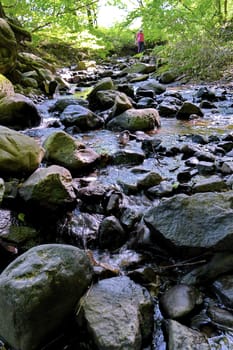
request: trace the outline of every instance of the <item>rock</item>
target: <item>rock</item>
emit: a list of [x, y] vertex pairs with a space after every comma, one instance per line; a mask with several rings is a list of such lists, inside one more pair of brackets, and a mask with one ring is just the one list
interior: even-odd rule
[[146, 192], [147, 196], [152, 199], [170, 196], [173, 195], [174, 189], [174, 187], [172, 183], [168, 181], [161, 181], [159, 185], [154, 186], [147, 189]]
[[213, 175], [216, 171], [216, 165], [212, 162], [204, 161], [200, 161], [197, 165], [197, 169], [199, 173], [199, 174], [204, 175]]
[[224, 250], [231, 250], [233, 239], [232, 221], [233, 217], [232, 201], [233, 199], [233, 191], [229, 191], [225, 193], [215, 193], [207, 192], [204, 194], [198, 193], [191, 196], [180, 194], [167, 199], [163, 199], [158, 206], [156, 205], [147, 210], [144, 216], [145, 222], [151, 230], [151, 234], [157, 241], [161, 241], [169, 248], [174, 249], [186, 255], [192, 254], [196, 251], [203, 251], [209, 249], [215, 250], [219, 249]]
[[6, 244], [16, 246], [16, 250], [20, 250], [20, 252], [24, 252], [34, 246], [39, 244], [40, 240], [40, 235], [39, 230], [32, 226], [26, 223], [25, 216], [23, 213], [19, 214], [17, 218], [11, 210], [2, 209], [0, 212], [1, 221], [0, 234], [0, 240]]
[[92, 286], [91, 290], [80, 300], [81, 312], [76, 316], [80, 323], [86, 322], [89, 335], [97, 349], [111, 349], [134, 350], [140, 350], [145, 342], [150, 340], [153, 324], [153, 311], [152, 300], [147, 290], [139, 285], [135, 283], [125, 276], [115, 277], [103, 280]]
[[71, 136], [67, 133], [63, 131], [58, 131], [49, 135], [46, 139], [43, 144], [45, 151], [45, 158], [49, 161], [53, 163], [67, 168], [68, 170], [77, 172], [81, 170], [93, 167], [100, 156], [93, 150], [77, 140], [77, 139]]
[[210, 318], [212, 323], [219, 328], [227, 331], [228, 330], [232, 332], [233, 330], [233, 313], [225, 309], [215, 306], [210, 305], [208, 308], [207, 313], [207, 314]]
[[196, 94], [196, 96], [202, 100], [213, 101], [218, 101], [218, 100], [215, 89], [213, 88], [206, 87], [204, 86], [199, 88]]
[[225, 307], [233, 308], [233, 276], [229, 274], [227, 275], [221, 276], [216, 280], [214, 282], [212, 288], [218, 298], [223, 305], [224, 303]]
[[19, 194], [22, 199], [30, 206], [34, 206], [38, 207], [42, 209], [54, 211], [71, 206], [75, 201], [76, 198], [72, 184], [72, 177], [69, 171], [63, 167], [53, 165], [46, 168], [38, 168], [21, 186], [19, 190]]
[[3, 150], [5, 151], [0, 153], [0, 166], [2, 174], [8, 174], [14, 176], [21, 176], [30, 174], [38, 168], [42, 159], [44, 155], [44, 150], [38, 144], [34, 139], [17, 131], [1, 126], [0, 127], [0, 143]]
[[0, 75], [0, 99], [4, 98], [2, 97], [10, 96], [14, 95], [14, 87], [12, 83], [4, 76], [1, 73]]
[[75, 242], [79, 245], [77, 246], [86, 247], [96, 247], [97, 243], [97, 239], [99, 227], [102, 220], [103, 220], [103, 216], [99, 214], [92, 214], [80, 212], [74, 212], [70, 220], [69, 225], [69, 231], [67, 234], [67, 236], [74, 238]]
[[211, 347], [209, 346], [207, 341], [205, 337], [199, 332], [183, 325], [174, 320], [169, 320], [168, 325], [168, 350], [181, 350], [185, 349], [200, 350], [211, 350]]
[[92, 279], [92, 269], [89, 260], [84, 251], [70, 245], [56, 244], [48, 244], [35, 247], [20, 256], [5, 269], [0, 276], [0, 335], [15, 349], [29, 350], [38, 349], [49, 337], [54, 336], [54, 332], [59, 328], [66, 319], [72, 315], [76, 304], [82, 295], [87, 289]]
[[202, 304], [202, 298], [200, 292], [196, 288], [182, 284], [180, 284], [172, 287], [165, 292], [160, 299], [160, 304], [164, 314], [166, 318], [176, 319], [180, 318], [190, 313], [194, 309], [196, 305]]
[[190, 120], [188, 119], [192, 116], [190, 115], [196, 115], [202, 117], [203, 117], [203, 113], [199, 107], [192, 103], [187, 101], [185, 101], [181, 107], [177, 112], [176, 114], [176, 118], [180, 120]]
[[139, 63], [136, 63], [131, 66], [124, 69], [123, 72], [130, 73], [140, 73], [142, 74], [154, 72], [156, 69], [156, 65], [148, 64], [141, 62], [137, 62]]
[[99, 239], [99, 244], [101, 249], [108, 249], [112, 251], [119, 248], [126, 242], [128, 238], [128, 234], [127, 233], [123, 228], [121, 224], [117, 218], [115, 216], [111, 215], [112, 216], [105, 217], [100, 224], [99, 229], [98, 237]]
[[144, 190], [149, 188], [160, 184], [163, 179], [161, 175], [157, 172], [155, 172], [151, 171], [139, 180], [138, 179], [137, 185], [139, 190], [142, 189]]
[[217, 175], [213, 175], [208, 177], [194, 179], [193, 182], [194, 183], [192, 187], [194, 193], [201, 192], [218, 192], [225, 191], [229, 188], [228, 187], [225, 181]]
[[107, 128], [111, 130], [115, 130], [115, 131], [119, 130], [140, 131], [153, 130], [160, 127], [161, 126], [160, 122], [160, 118], [159, 114], [157, 110], [153, 108], [148, 108], [140, 110], [135, 109], [131, 108], [120, 114], [111, 120], [107, 123]]
[[126, 94], [122, 93], [120, 93], [115, 97], [115, 100], [114, 104], [112, 108], [112, 114], [111, 118], [115, 117], [116, 116], [133, 107], [131, 102], [129, 98]]
[[157, 103], [153, 98], [149, 97], [141, 97], [143, 98], [139, 98], [137, 102], [137, 107], [138, 109], [149, 108], [155, 108], [157, 107]]
[[139, 88], [145, 90], [152, 90], [154, 93], [159, 95], [165, 92], [166, 91], [166, 87], [159, 83], [156, 79], [152, 78], [144, 82], [142, 82], [139, 84]]
[[132, 108], [132, 102], [129, 97], [128, 97], [122, 92], [120, 92], [116, 90], [106, 90], [108, 91], [102, 90], [104, 91], [97, 91], [96, 95], [95, 96], [95, 100], [92, 102], [90, 102], [91, 107], [93, 108], [93, 102], [96, 106], [95, 109], [100, 110], [104, 110], [112, 108], [111, 112], [112, 116], [121, 113], [126, 110], [130, 108]]
[[53, 113], [55, 112], [62, 113], [66, 108], [67, 107], [71, 105], [73, 106], [76, 105], [86, 107], [88, 107], [88, 101], [81, 99], [76, 98], [73, 96], [69, 97], [60, 99], [57, 99], [55, 103], [49, 108], [49, 112]]
[[18, 130], [22, 130], [40, 125], [42, 119], [40, 114], [35, 104], [28, 98], [20, 94], [12, 94], [14, 95], [7, 96], [0, 99], [0, 124], [4, 126], [10, 127], [12, 129]]
[[179, 108], [178, 106], [170, 103], [165, 100], [166, 101], [161, 102], [158, 107], [158, 110], [161, 117], [168, 117], [173, 118], [175, 117], [177, 112]]
[[82, 131], [90, 130], [95, 129], [102, 127], [104, 122], [102, 118], [97, 115], [87, 108], [84, 107], [76, 104], [77, 105], [71, 105], [67, 106], [61, 114], [60, 119], [63, 125], [67, 127], [71, 126], [75, 126], [79, 128], [81, 132]]
[[203, 265], [194, 269], [190, 272], [183, 276], [181, 280], [181, 283], [190, 284], [198, 284], [207, 282], [212, 281], [215, 279], [219, 276], [232, 270], [233, 258], [233, 254], [231, 253], [223, 252], [225, 253], [216, 253], [209, 262], [207, 262]]
[[55, 70], [54, 66], [42, 58], [32, 53], [26, 52], [19, 52], [17, 56], [17, 60], [18, 60], [21, 67], [23, 66], [24, 73], [35, 69], [40, 76], [38, 69], [45, 69], [51, 72], [48, 74], [55, 74]]
[[93, 88], [91, 92], [90, 92], [88, 96], [88, 100], [91, 106], [94, 107], [96, 104], [96, 96], [98, 91], [113, 90], [115, 89], [115, 86], [111, 77], [108, 77], [104, 78], [97, 83], [96, 84]]
[[167, 71], [163, 73], [162, 73], [159, 78], [159, 82], [163, 84], [168, 84], [174, 82], [177, 76], [175, 73], [176, 72], [171, 71]]
[[112, 164], [117, 165], [127, 164], [130, 165], [141, 164], [145, 158], [144, 152], [137, 150], [124, 149], [116, 152], [112, 155]]

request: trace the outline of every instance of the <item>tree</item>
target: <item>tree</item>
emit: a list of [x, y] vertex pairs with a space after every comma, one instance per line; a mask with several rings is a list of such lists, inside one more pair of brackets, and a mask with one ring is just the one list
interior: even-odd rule
[[2, 8], [8, 16], [17, 17], [26, 28], [31, 31], [36, 31], [46, 27], [52, 28], [60, 26], [66, 30], [74, 31], [83, 27], [94, 26], [96, 22], [96, 11], [99, 1], [100, 0], [27, 0], [2, 0]]

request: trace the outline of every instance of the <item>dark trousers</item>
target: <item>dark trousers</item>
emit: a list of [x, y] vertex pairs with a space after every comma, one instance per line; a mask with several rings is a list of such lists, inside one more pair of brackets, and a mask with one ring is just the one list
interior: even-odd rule
[[140, 41], [138, 43], [138, 53], [140, 53], [144, 51], [144, 42]]

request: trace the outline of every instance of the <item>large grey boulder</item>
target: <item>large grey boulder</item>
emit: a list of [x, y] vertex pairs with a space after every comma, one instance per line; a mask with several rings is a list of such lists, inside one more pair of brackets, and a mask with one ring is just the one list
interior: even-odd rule
[[47, 168], [38, 168], [21, 186], [19, 190], [19, 194], [22, 199], [29, 205], [34, 205], [43, 209], [55, 211], [73, 204], [76, 198], [74, 191], [71, 174], [66, 168], [54, 165]]
[[40, 147], [36, 141], [32, 138], [17, 131], [15, 131], [6, 127], [0, 126], [0, 164], [1, 174], [6, 174], [14, 176], [19, 176], [21, 177], [26, 174], [30, 174], [38, 168], [44, 155], [44, 151], [42, 147]]
[[60, 119], [63, 125], [67, 127], [71, 126], [75, 126], [79, 128], [81, 131], [90, 130], [102, 127], [104, 122], [103, 119], [93, 112], [87, 108], [83, 106], [77, 104], [73, 105], [72, 104], [68, 106], [67, 106], [61, 114]]
[[196, 105], [195, 104], [188, 101], [185, 101], [181, 107], [177, 112], [176, 114], [176, 118], [180, 120], [189, 120], [190, 116], [192, 115], [196, 115], [200, 117], [204, 117], [202, 116], [204, 115], [201, 109]]
[[170, 288], [164, 293], [160, 299], [160, 304], [164, 314], [167, 318], [176, 319], [183, 317], [190, 313], [196, 306], [201, 304], [203, 300], [201, 294], [197, 288], [183, 284], [177, 284]]
[[151, 335], [153, 324], [153, 311], [152, 300], [147, 290], [139, 285], [134, 283], [129, 277], [123, 276], [101, 280], [93, 286], [85, 296], [81, 299], [80, 304], [81, 308], [77, 314], [79, 321], [82, 316], [87, 325], [90, 336], [98, 350], [140, 350], [143, 342], [148, 341]]
[[20, 256], [5, 269], [0, 276], [0, 334], [14, 349], [27, 350], [38, 349], [43, 343], [73, 312], [76, 304], [80, 298], [87, 289], [92, 279], [92, 268], [89, 260], [85, 253], [80, 249], [69, 245], [57, 244], [49, 244], [35, 247]]
[[145, 81], [146, 82], [141, 82], [139, 85], [140, 90], [150, 90], [154, 92], [154, 93], [159, 95], [160, 94], [164, 93], [166, 91], [166, 87], [159, 83], [156, 79], [152, 78]]
[[35, 104], [28, 98], [21, 94], [16, 93], [9, 96], [3, 97], [0, 101], [0, 125], [6, 126], [16, 130], [22, 130], [40, 125], [42, 119], [40, 114]]
[[172, 248], [187, 255], [203, 251], [210, 249], [215, 250], [233, 250], [233, 228], [232, 224], [233, 216], [233, 210], [232, 206], [233, 196], [233, 190], [228, 192], [218, 193], [207, 192], [204, 194], [198, 193], [191, 196], [180, 194], [167, 199], [162, 200], [159, 205], [151, 207], [145, 214], [144, 218], [145, 222], [151, 230], [151, 234], [155, 238], [157, 242], [163, 242], [168, 248]]
[[113, 90], [103, 90], [97, 91], [95, 95], [91, 97], [90, 103], [91, 107], [100, 110], [104, 110], [109, 109], [114, 107], [115, 110], [115, 101], [118, 96], [123, 102], [124, 99], [126, 103], [129, 104], [129, 102], [127, 102], [127, 96], [122, 92], [112, 89]]

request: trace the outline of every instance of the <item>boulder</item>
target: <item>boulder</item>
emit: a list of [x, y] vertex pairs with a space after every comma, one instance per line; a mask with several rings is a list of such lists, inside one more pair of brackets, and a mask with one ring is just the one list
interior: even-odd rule
[[4, 126], [10, 127], [11, 129], [18, 130], [22, 130], [40, 125], [42, 119], [40, 114], [35, 104], [28, 98], [23, 95], [15, 93], [9, 96], [3, 97], [0, 101], [0, 124]]
[[85, 253], [80, 249], [70, 245], [56, 244], [47, 244], [35, 247], [20, 256], [5, 269], [0, 276], [0, 334], [10, 346], [16, 349], [31, 350], [40, 348], [57, 330], [67, 318], [71, 316], [79, 299], [87, 289], [92, 279], [92, 268], [89, 260]]
[[46, 151], [45, 156], [47, 160], [61, 166], [65, 167], [71, 171], [78, 171], [92, 167], [100, 157], [96, 152], [65, 132], [63, 131], [57, 131], [48, 136], [43, 145]]
[[121, 247], [127, 240], [128, 239], [128, 235], [117, 218], [115, 216], [111, 215], [112, 216], [105, 217], [100, 224], [98, 236], [99, 238], [99, 244], [101, 249], [108, 249], [112, 251], [117, 249]]
[[156, 109], [152, 108], [140, 109], [142, 110], [131, 108], [111, 119], [107, 124], [107, 128], [115, 131], [119, 130], [140, 131], [146, 131], [153, 130], [161, 126], [160, 121], [160, 117], [158, 112]]
[[188, 101], [185, 101], [179, 110], [178, 110], [176, 114], [176, 118], [179, 120], [189, 120], [190, 118], [190, 116], [195, 115], [201, 117], [203, 117], [203, 113], [200, 108], [196, 105]]
[[185, 326], [178, 322], [174, 320], [169, 320], [167, 329], [168, 331], [168, 350], [179, 350], [184, 349], [201, 350], [211, 350], [211, 348], [206, 338], [202, 333]]
[[145, 222], [151, 230], [151, 234], [155, 239], [157, 243], [160, 242], [175, 251], [187, 255], [205, 251], [209, 249], [215, 250], [232, 251], [233, 235], [233, 230], [232, 226], [233, 214], [232, 204], [233, 198], [233, 190], [221, 193], [214, 192], [198, 193], [190, 196], [183, 194], [179, 194], [167, 199], [162, 200], [159, 205], [155, 205], [146, 211], [144, 218]]
[[32, 138], [17, 131], [1, 126], [0, 127], [0, 145], [1, 150], [0, 155], [0, 162], [1, 174], [6, 174], [14, 176], [19, 176], [21, 177], [27, 174], [30, 174], [38, 168], [44, 155], [44, 151], [43, 148], [39, 146], [37, 142]]
[[124, 69], [123, 72], [130, 73], [140, 73], [142, 74], [154, 72], [156, 69], [156, 65], [152, 64], [142, 63], [144, 62], [139, 62], [132, 65], [131, 66]]
[[21, 186], [19, 190], [19, 194], [22, 199], [27, 203], [43, 209], [55, 211], [61, 208], [72, 205], [75, 201], [75, 197], [76, 198], [72, 184], [72, 177], [69, 171], [61, 166], [52, 165], [47, 168], [38, 168]]
[[77, 127], [82, 131], [90, 130], [99, 128], [103, 126], [103, 119], [93, 112], [87, 108], [76, 104], [74, 105], [70, 104], [72, 105], [67, 106], [61, 114], [60, 119], [63, 125], [67, 127], [71, 126], [75, 126]]
[[111, 349], [134, 350], [140, 350], [143, 344], [150, 340], [153, 327], [153, 307], [152, 300], [147, 290], [134, 282], [128, 277], [122, 276], [105, 279], [92, 286], [90, 290], [80, 301], [81, 312], [77, 314], [77, 318], [80, 323], [86, 322], [90, 338], [97, 349]]
[[159, 95], [165, 92], [166, 91], [166, 87], [159, 83], [156, 79], [152, 78], [149, 79], [144, 82], [141, 82], [139, 85], [140, 90], [150, 90], [154, 92], [154, 93]]
[[183, 317], [191, 312], [196, 306], [201, 304], [203, 300], [201, 294], [195, 287], [182, 284], [178, 284], [166, 290], [160, 299], [160, 304], [164, 314], [166, 318], [177, 319]]
[[121, 99], [125, 100], [125, 97], [123, 93], [113, 89], [109, 89], [111, 90], [105, 90], [97, 91], [90, 101], [90, 105], [92, 109], [93, 108], [97, 110], [104, 110], [109, 109], [113, 107], [115, 103], [115, 101], [118, 95]]
[[93, 88], [87, 97], [89, 102], [92, 107], [96, 106], [96, 96], [98, 91], [114, 90], [115, 88], [115, 86], [111, 77], [107, 77], [102, 79], [93, 87]]
[[13, 85], [4, 75], [0, 74], [0, 99], [4, 98], [2, 97], [10, 96], [14, 95], [14, 87]]

